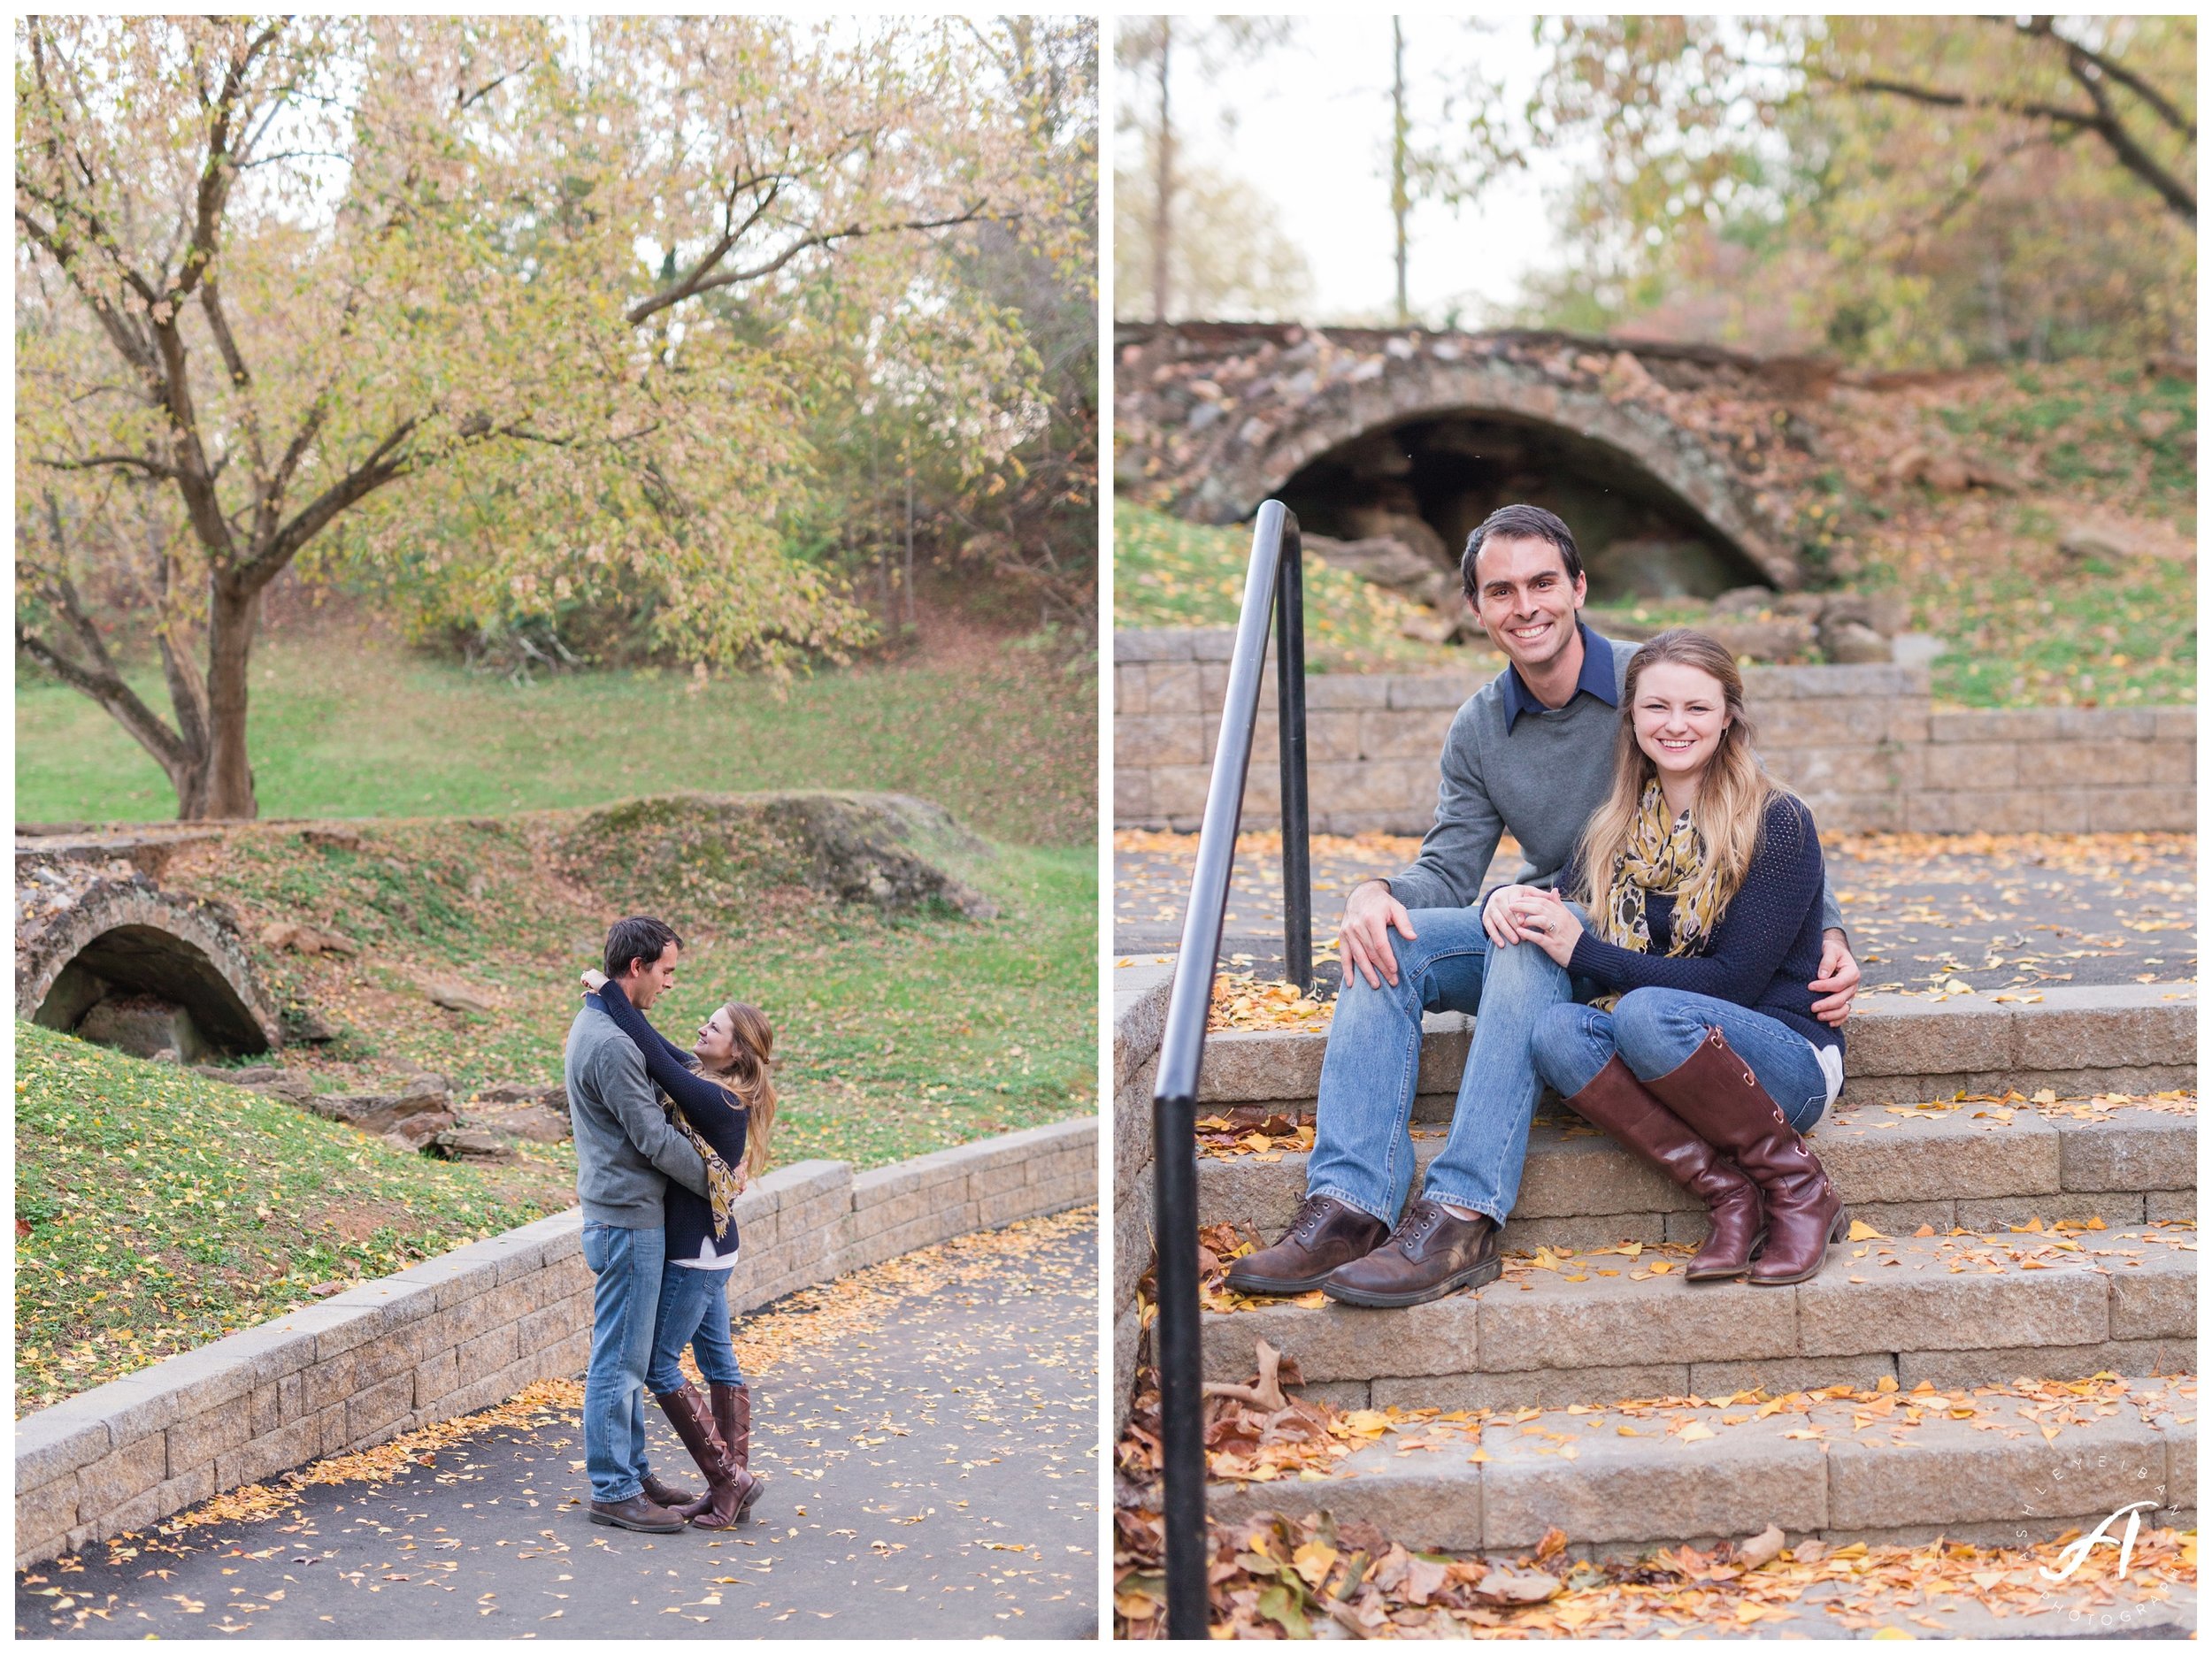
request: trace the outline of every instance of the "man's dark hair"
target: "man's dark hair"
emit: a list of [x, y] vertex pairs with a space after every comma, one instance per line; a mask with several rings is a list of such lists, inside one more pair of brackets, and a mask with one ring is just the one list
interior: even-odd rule
[[683, 940], [669, 925], [656, 918], [642, 916], [621, 918], [611, 928], [606, 938], [602, 969], [608, 977], [619, 979], [626, 975], [634, 960], [650, 964], [657, 960], [672, 943], [680, 947]]
[[1476, 571], [1477, 555], [1488, 540], [1494, 537], [1532, 539], [1550, 542], [1561, 552], [1567, 578], [1571, 583], [1583, 575], [1583, 563], [1574, 537], [1565, 523], [1551, 511], [1530, 504], [1514, 503], [1498, 509], [1470, 534], [1461, 563], [1463, 592], [1471, 602], [1477, 601], [1480, 588]]

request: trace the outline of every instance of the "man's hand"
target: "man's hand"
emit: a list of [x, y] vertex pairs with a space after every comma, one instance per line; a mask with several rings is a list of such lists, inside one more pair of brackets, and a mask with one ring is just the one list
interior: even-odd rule
[[1398, 967], [1388, 937], [1394, 928], [1409, 941], [1417, 938], [1407, 909], [1392, 895], [1386, 880], [1371, 880], [1357, 886], [1348, 901], [1339, 934], [1340, 958], [1346, 974], [1357, 970], [1371, 988], [1379, 988], [1386, 980], [1393, 988], [1398, 985]]
[[1832, 929], [1824, 931], [1821, 960], [1817, 977], [1809, 985], [1816, 999], [1810, 1010], [1818, 1020], [1832, 1027], [1840, 1026], [1850, 1015], [1850, 1006], [1861, 980], [1861, 969], [1849, 950], [1844, 931]]

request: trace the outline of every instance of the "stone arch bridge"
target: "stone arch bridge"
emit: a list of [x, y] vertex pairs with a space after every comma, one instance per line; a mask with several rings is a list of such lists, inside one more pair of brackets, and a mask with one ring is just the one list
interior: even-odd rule
[[157, 831], [139, 838], [106, 834], [19, 840], [16, 861], [16, 1010], [19, 1017], [150, 1056], [165, 1046], [185, 1063], [218, 1054], [262, 1053], [284, 1043], [280, 1012], [257, 974], [235, 917], [224, 905], [161, 891], [150, 877], [183, 834]]
[[1267, 496], [1284, 498], [1309, 533], [1348, 540], [1389, 535], [1450, 566], [1470, 530], [1499, 503], [1525, 499], [1561, 512], [1583, 542], [1595, 597], [1708, 595], [1747, 583], [1793, 589], [1807, 580], [1791, 528], [1791, 494], [1820, 463], [1815, 433], [1792, 405], [1834, 377], [1832, 365], [1798, 359], [1757, 359], [1709, 348], [1633, 344], [1552, 333], [1440, 333], [1263, 324], [1197, 323], [1120, 327], [1116, 378], [1117, 486], [1125, 495], [1203, 523], [1241, 521]]

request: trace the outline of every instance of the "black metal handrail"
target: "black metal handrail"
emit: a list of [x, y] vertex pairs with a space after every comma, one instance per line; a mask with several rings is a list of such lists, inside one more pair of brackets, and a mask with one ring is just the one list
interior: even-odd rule
[[1207, 1545], [1200, 1326], [1194, 1122], [1201, 1064], [1267, 650], [1270, 612], [1275, 618], [1286, 972], [1302, 992], [1312, 987], [1301, 539], [1295, 517], [1278, 501], [1259, 509], [1175, 974], [1160, 1049], [1153, 1102], [1157, 1308], [1153, 1341], [1161, 1391], [1164, 1535], [1168, 1633], [1174, 1639], [1208, 1636]]

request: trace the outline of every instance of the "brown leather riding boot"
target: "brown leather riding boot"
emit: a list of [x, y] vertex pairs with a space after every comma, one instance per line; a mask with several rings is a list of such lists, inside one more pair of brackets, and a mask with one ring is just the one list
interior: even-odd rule
[[1689, 1281], [1723, 1279], [1742, 1276], [1766, 1232], [1758, 1186], [1726, 1161], [1716, 1148], [1653, 1095], [1616, 1053], [1586, 1086], [1564, 1101], [1571, 1107], [1706, 1204], [1709, 1234], [1685, 1272]]
[[1337, 1268], [1324, 1283], [1322, 1291], [1333, 1300], [1364, 1307], [1404, 1307], [1438, 1299], [1464, 1288], [1479, 1287], [1497, 1277], [1502, 1269], [1495, 1225], [1486, 1214], [1461, 1220], [1440, 1203], [1424, 1198], [1414, 1201], [1388, 1240], [1368, 1254]]
[[1830, 1243], [1843, 1237], [1847, 1228], [1839, 1195], [1821, 1165], [1741, 1058], [1729, 1047], [1720, 1029], [1714, 1026], [1692, 1056], [1669, 1074], [1644, 1083], [1649, 1091], [1715, 1145], [1730, 1154], [1743, 1171], [1759, 1184], [1769, 1230], [1764, 1249], [1747, 1276], [1751, 1284], [1781, 1286], [1809, 1279], [1822, 1268]]
[[1271, 1246], [1233, 1262], [1226, 1274], [1226, 1285], [1235, 1291], [1254, 1295], [1295, 1295], [1319, 1288], [1336, 1268], [1369, 1254], [1386, 1238], [1390, 1228], [1380, 1220], [1328, 1196], [1309, 1196], [1283, 1237]]
[[739, 1490], [738, 1518], [742, 1520], [758, 1498], [765, 1479], [749, 1471], [749, 1448], [751, 1403], [749, 1385], [730, 1386], [712, 1383], [710, 1388], [714, 1420], [730, 1457]]
[[705, 1399], [688, 1382], [674, 1391], [656, 1394], [656, 1398], [709, 1483], [707, 1494], [681, 1511], [695, 1526], [717, 1529], [734, 1526], [742, 1491], [734, 1475], [734, 1462], [719, 1436]]

